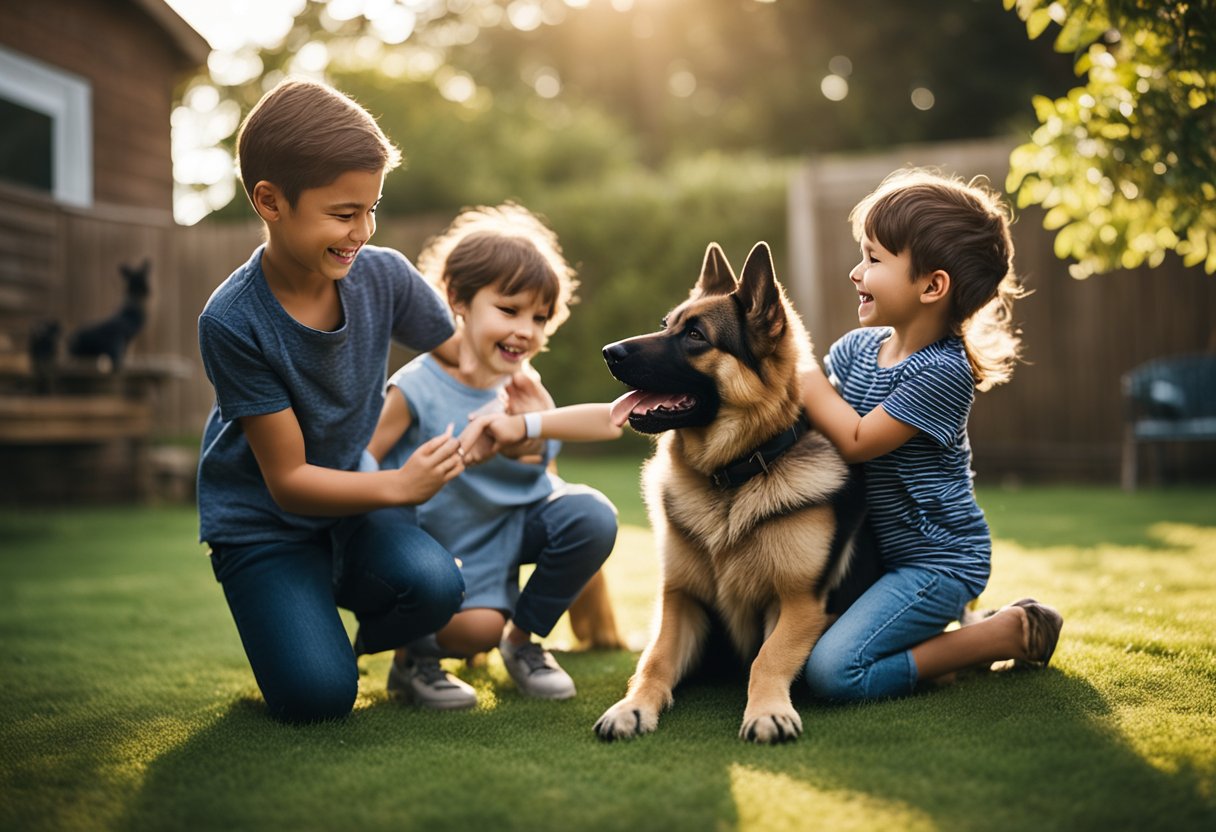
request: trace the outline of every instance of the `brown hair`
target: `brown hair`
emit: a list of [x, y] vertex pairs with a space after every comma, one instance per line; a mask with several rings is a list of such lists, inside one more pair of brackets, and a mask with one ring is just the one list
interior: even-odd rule
[[347, 171], [389, 171], [401, 164], [401, 154], [382, 132], [374, 119], [364, 108], [342, 93], [324, 84], [306, 80], [288, 80], [279, 84], [263, 96], [246, 117], [238, 134], [237, 145], [240, 174], [247, 193], [251, 199], [256, 182], [266, 180], [279, 188], [293, 208], [303, 190], [326, 186]]
[[912, 280], [941, 269], [951, 277], [949, 323], [952, 334], [962, 338], [977, 387], [982, 391], [1008, 381], [1018, 360], [1021, 344], [1020, 333], [1012, 322], [1012, 302], [1027, 294], [1013, 270], [1014, 248], [1010, 232], [1010, 217], [1003, 199], [977, 179], [966, 182], [921, 169], [903, 169], [888, 176], [876, 190], [862, 200], [850, 214], [855, 238], [865, 235], [896, 255], [909, 254]]
[[550, 335], [567, 319], [578, 283], [574, 271], [565, 260], [555, 233], [525, 207], [510, 202], [494, 207], [482, 206], [463, 210], [445, 231], [430, 240], [418, 258], [417, 267], [441, 292], [455, 301], [468, 304], [479, 290], [489, 285], [506, 295], [534, 291], [551, 308], [545, 334]]

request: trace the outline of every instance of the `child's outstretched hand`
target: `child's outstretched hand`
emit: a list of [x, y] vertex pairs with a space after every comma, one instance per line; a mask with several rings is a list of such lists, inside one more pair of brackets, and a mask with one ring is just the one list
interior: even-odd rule
[[549, 410], [555, 407], [555, 403], [543, 384], [539, 373], [528, 363], [511, 376], [504, 388], [506, 399], [506, 412], [510, 414], [518, 414], [527, 412]]
[[525, 439], [526, 428], [522, 416], [498, 413], [474, 417], [461, 435], [461, 440], [465, 450], [464, 460], [466, 464], [473, 465], [483, 462], [502, 450], [506, 446], [517, 445]]
[[503, 417], [503, 413], [489, 413], [469, 416], [469, 422], [459, 436], [462, 459], [466, 466], [475, 465], [485, 461], [500, 451], [500, 444], [486, 428], [495, 420]]
[[407, 490], [404, 504], [419, 504], [431, 498], [449, 481], [463, 472], [465, 467], [463, 456], [464, 452], [460, 442], [453, 434], [453, 425], [449, 424], [445, 432], [426, 441], [413, 452], [400, 469]]
[[[528, 362], [511, 376], [503, 391], [505, 398], [505, 410], [507, 414], [520, 414], [529, 412], [550, 410], [556, 405], [542, 382], [539, 374]], [[500, 438], [495, 450], [505, 456], [524, 462], [540, 463], [543, 459], [544, 442], [537, 440], [528, 440], [521, 434], [517, 441], [509, 442]]]

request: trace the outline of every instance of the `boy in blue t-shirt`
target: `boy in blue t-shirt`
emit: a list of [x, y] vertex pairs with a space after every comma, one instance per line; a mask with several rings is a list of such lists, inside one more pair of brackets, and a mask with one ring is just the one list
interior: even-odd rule
[[[267, 241], [212, 294], [199, 319], [200, 351], [217, 399], [205, 426], [198, 474], [199, 525], [259, 686], [272, 715], [291, 722], [343, 716], [352, 709], [359, 681], [355, 655], [393, 649], [441, 627], [460, 606], [464, 582], [451, 554], [418, 528], [412, 506], [425, 501], [464, 469], [462, 448], [450, 430], [423, 443], [398, 470], [373, 470], [363, 455], [381, 410], [391, 338], [422, 352], [446, 340], [454, 330], [447, 307], [407, 260], [395, 251], [369, 246], [385, 174], [399, 164], [400, 155], [365, 109], [332, 88], [314, 82], [286, 81], [267, 93], [248, 115], [237, 138], [240, 173], [251, 203], [266, 225]], [[360, 628], [353, 650], [337, 610], [338, 605], [355, 612]]]

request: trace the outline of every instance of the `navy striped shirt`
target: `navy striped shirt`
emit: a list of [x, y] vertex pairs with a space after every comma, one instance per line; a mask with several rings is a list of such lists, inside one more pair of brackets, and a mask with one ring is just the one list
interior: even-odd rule
[[974, 496], [967, 422], [976, 387], [962, 341], [950, 336], [925, 347], [891, 368], [878, 366], [878, 349], [891, 333], [888, 327], [854, 329], [832, 345], [826, 360], [827, 369], [844, 399], [863, 417], [880, 404], [891, 417], [919, 429], [914, 437], [896, 450], [865, 463], [868, 510], [886, 566], [915, 565], [950, 574], [980, 595], [990, 574], [991, 534]]

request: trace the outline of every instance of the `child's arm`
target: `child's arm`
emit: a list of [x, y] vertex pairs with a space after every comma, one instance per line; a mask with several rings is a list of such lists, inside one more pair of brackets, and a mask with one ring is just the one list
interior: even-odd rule
[[[506, 413], [511, 414], [550, 410], [557, 406], [542, 382], [539, 373], [527, 361], [520, 370], [512, 375], [504, 388], [506, 399]], [[540, 438], [522, 440], [512, 445], [503, 445], [496, 450], [503, 455], [524, 462], [544, 462], [545, 440]]]
[[802, 402], [813, 425], [831, 440], [848, 463], [856, 463], [870, 460], [899, 448], [918, 433], [918, 429], [892, 417], [879, 405], [863, 418], [843, 399], [816, 363], [812, 363], [810, 369], [805, 370], [800, 377]]
[[[462, 444], [474, 447], [466, 453], [467, 463], [473, 464], [487, 458], [501, 446], [520, 442], [526, 438], [528, 420], [537, 420], [538, 426], [536, 437], [569, 441], [604, 441], [619, 438], [623, 427], [611, 418], [611, 405], [606, 403], [586, 403], [524, 414], [493, 414], [474, 418], [461, 436]], [[490, 441], [475, 442], [479, 436]]]
[[400, 469], [372, 472], [342, 471], [309, 464], [306, 459], [304, 438], [293, 410], [289, 408], [275, 413], [240, 418], [240, 422], [272, 497], [281, 508], [292, 513], [316, 516], [344, 516], [391, 506], [417, 504], [430, 498], [446, 483], [464, 470], [459, 441], [451, 435], [451, 430], [422, 444]]
[[367, 449], [378, 464], [394, 445], [401, 439], [412, 424], [412, 417], [404, 395], [396, 385], [390, 385], [386, 393], [382, 411]]

